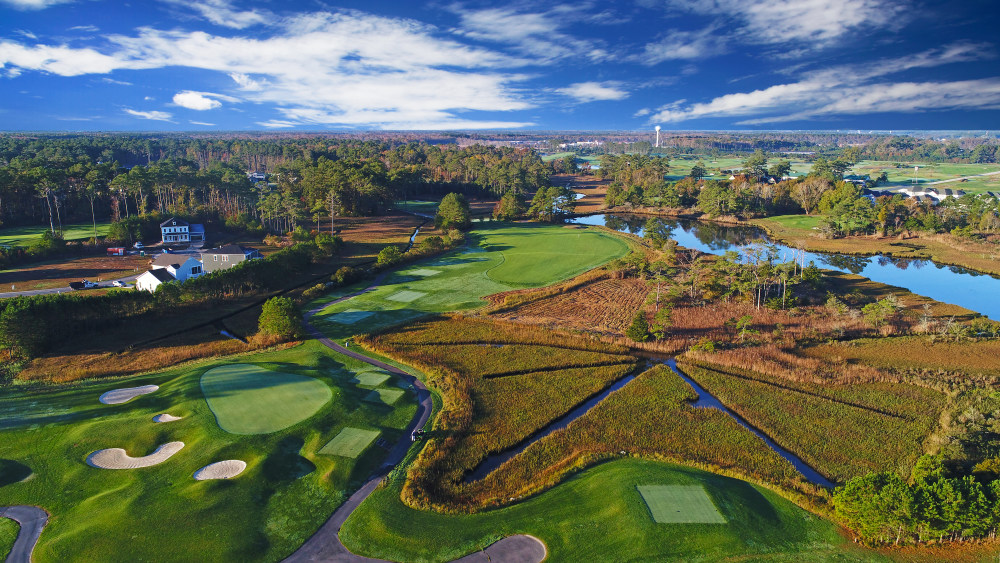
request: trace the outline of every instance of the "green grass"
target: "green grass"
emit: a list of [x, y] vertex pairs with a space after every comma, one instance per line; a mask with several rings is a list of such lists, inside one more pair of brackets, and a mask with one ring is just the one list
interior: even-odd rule
[[214, 368], [204, 373], [201, 379], [201, 387], [208, 403], [222, 429], [233, 434], [265, 434], [279, 431], [309, 418], [331, 399], [332, 393], [329, 387], [317, 379], [296, 374], [271, 371], [258, 366], [245, 364], [232, 364]]
[[[717, 561], [729, 558], [744, 560], [830, 561], [881, 561], [885, 558], [857, 547], [839, 533], [837, 527], [769, 491], [742, 481], [694, 469], [657, 462], [628, 459], [598, 465], [541, 494], [505, 508], [468, 515], [456, 515], [414, 510], [400, 503], [400, 481], [375, 491], [345, 523], [339, 537], [351, 551], [360, 555], [400, 561], [447, 561], [485, 547], [501, 537], [527, 533], [541, 539], [548, 547], [550, 561]], [[657, 524], [636, 489], [636, 483], [703, 487], [711, 496], [728, 524]]]
[[363, 400], [378, 404], [391, 405], [395, 404], [405, 393], [402, 389], [382, 388], [372, 390]]
[[397, 209], [421, 214], [432, 215], [436, 214], [440, 202], [434, 201], [408, 200], [410, 201], [396, 201], [394, 204]]
[[6, 558], [13, 546], [19, 531], [19, 526], [15, 521], [5, 518], [0, 518], [0, 561], [6, 560]]
[[637, 489], [650, 511], [651, 516], [656, 523], [726, 524], [726, 520], [718, 510], [703, 486], [695, 485], [638, 485]]
[[351, 381], [356, 384], [363, 387], [376, 387], [387, 381], [391, 376], [387, 373], [379, 371], [368, 371], [357, 374]]
[[[41, 237], [43, 233], [49, 231], [49, 225], [34, 226], [13, 227], [0, 230], [0, 244], [14, 246], [30, 246], [33, 242]], [[93, 237], [94, 229], [93, 223], [78, 223], [63, 226], [64, 239], [68, 241], [89, 239]], [[107, 235], [110, 222], [99, 222], [97, 226], [98, 237]]]
[[[903, 166], [898, 168], [894, 165], [900, 161], [862, 161], [855, 165], [851, 172], [857, 174], [868, 174], [874, 179], [884, 172], [888, 173], [889, 184], [910, 185], [916, 176], [917, 183], [922, 185], [931, 182], [971, 176], [1000, 171], [1000, 164], [969, 164], [918, 162], [900, 162]], [[971, 192], [995, 191], [1000, 189], [1000, 174], [969, 179], [965, 182], [956, 181], [926, 187], [959, 189]], [[915, 175], [914, 166], [919, 166]]]
[[[226, 363], [216, 360], [194, 363], [131, 379], [129, 385], [158, 384], [161, 390], [136, 402], [115, 406], [101, 405], [96, 398], [105, 391], [122, 386], [122, 381], [94, 381], [65, 386], [48, 386], [37, 391], [7, 387], [0, 394], [2, 455], [35, 473], [29, 480], [0, 480], [0, 496], [5, 504], [36, 504], [53, 514], [35, 552], [35, 562], [80, 560], [101, 561], [189, 561], [194, 557], [205, 560], [276, 561], [290, 554], [320, 527], [338, 505], [384, 461], [385, 451], [371, 447], [354, 459], [316, 455], [319, 450], [346, 427], [377, 431], [390, 443], [400, 439], [417, 408], [411, 394], [392, 408], [372, 405], [362, 400], [368, 392], [349, 382], [362, 363], [336, 354], [314, 341], [291, 348], [243, 356], [236, 361], [274, 371], [319, 379], [336, 389], [331, 400], [311, 418], [276, 433], [259, 435], [233, 435], [220, 429], [201, 392], [201, 374]], [[131, 451], [149, 451], [170, 440], [184, 441], [186, 446], [164, 464], [136, 471], [104, 471], [87, 467], [85, 460], [90, 451], [119, 446]], [[191, 473], [208, 463], [225, 459], [243, 459], [249, 466], [237, 481], [195, 482]], [[29, 404], [43, 413], [21, 422], [11, 411]], [[168, 424], [152, 424], [151, 417], [165, 411], [185, 418]]]
[[814, 228], [819, 226], [826, 218], [819, 215], [785, 215], [783, 216], [774, 216], [760, 220], [762, 223], [771, 224], [787, 229], [795, 229], [807, 231], [805, 234], [811, 233]]
[[[363, 332], [372, 332], [418, 319], [429, 314], [471, 309], [484, 305], [483, 296], [518, 288], [545, 286], [574, 276], [625, 254], [629, 248], [623, 240], [595, 229], [567, 229], [560, 226], [520, 224], [476, 230], [470, 234], [470, 246], [389, 274], [380, 287], [372, 291], [326, 308], [315, 316], [316, 326], [333, 339], [344, 339]], [[323, 297], [327, 302], [366, 286], [365, 284]], [[427, 276], [426, 270], [440, 271], [437, 275]]]
[[318, 453], [322, 455], [332, 455], [350, 458], [355, 458], [371, 445], [380, 435], [379, 431], [354, 428], [344, 428], [340, 433], [326, 444]]

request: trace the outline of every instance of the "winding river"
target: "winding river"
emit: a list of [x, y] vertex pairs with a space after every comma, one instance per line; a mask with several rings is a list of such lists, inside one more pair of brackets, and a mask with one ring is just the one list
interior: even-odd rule
[[[969, 309], [995, 320], [1000, 320], [1000, 278], [955, 266], [940, 265], [928, 260], [900, 259], [882, 255], [864, 256], [811, 252], [804, 252], [804, 263], [812, 262], [821, 267], [860, 275], [874, 281], [904, 288], [916, 294]], [[590, 225], [601, 225], [622, 232], [643, 236], [649, 221], [684, 247], [719, 255], [731, 250], [736, 251], [755, 243], [771, 244], [778, 249], [779, 260], [788, 262], [799, 251], [770, 239], [762, 229], [749, 226], [730, 226], [693, 220], [619, 214], [599, 214], [572, 218], [571, 223]]]

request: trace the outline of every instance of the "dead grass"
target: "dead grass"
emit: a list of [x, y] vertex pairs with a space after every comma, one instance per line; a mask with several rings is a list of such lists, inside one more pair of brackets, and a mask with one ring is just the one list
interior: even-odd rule
[[612, 181], [608, 179], [601, 179], [595, 176], [576, 174], [558, 174], [550, 177], [550, 181], [554, 185], [560, 186], [569, 184], [573, 190], [584, 195], [577, 203], [575, 212], [581, 214], [593, 213], [605, 210], [604, 201], [608, 186]]
[[70, 282], [85, 279], [92, 281], [117, 279], [148, 270], [149, 257], [131, 256], [107, 256], [97, 255], [54, 262], [47, 262], [23, 268], [0, 272], [0, 292], [19, 291], [67, 287]]
[[828, 358], [845, 362], [862, 363], [885, 369], [947, 370], [1000, 377], [1000, 340], [947, 341], [926, 336], [910, 336], [907, 337], [871, 339], [823, 344], [802, 349], [802, 355], [813, 358]]

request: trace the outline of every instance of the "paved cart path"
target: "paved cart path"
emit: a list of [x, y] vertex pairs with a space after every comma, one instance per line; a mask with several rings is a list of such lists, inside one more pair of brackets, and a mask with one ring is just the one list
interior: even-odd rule
[[20, 506], [0, 507], [0, 517], [9, 518], [19, 523], [20, 529], [10, 553], [6, 559], [6, 563], [27, 563], [31, 561], [32, 552], [48, 520], [49, 514], [44, 510], [35, 506], [20, 505]]
[[[414, 430], [423, 428], [431, 417], [433, 405], [431, 395], [424, 383], [410, 374], [398, 368], [348, 349], [327, 338], [308, 321], [317, 313], [328, 306], [373, 290], [379, 286], [385, 275], [379, 275], [371, 286], [361, 291], [322, 305], [305, 314], [306, 327], [312, 337], [334, 351], [377, 367], [402, 378], [414, 387], [417, 393], [418, 410], [403, 435], [390, 451], [384, 463], [359, 490], [340, 506], [322, 527], [285, 561], [289, 563], [310, 562], [346, 562], [355, 563], [384, 561], [355, 555], [348, 550], [339, 539], [339, 531], [350, 515], [378, 486], [394, 467], [404, 459], [411, 445], [411, 435]], [[519, 563], [538, 563], [548, 555], [545, 545], [535, 537], [518, 535], [502, 539], [483, 550], [457, 560], [468, 563], [488, 562]]]

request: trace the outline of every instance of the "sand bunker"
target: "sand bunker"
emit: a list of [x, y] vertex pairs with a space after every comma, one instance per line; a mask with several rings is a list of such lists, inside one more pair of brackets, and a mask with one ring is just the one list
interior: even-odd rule
[[106, 404], [119, 404], [127, 402], [139, 396], [155, 392], [160, 388], [156, 385], [148, 385], [139, 387], [116, 389], [105, 393], [100, 396], [100, 402]]
[[152, 454], [141, 457], [130, 457], [124, 449], [118, 448], [113, 448], [95, 451], [89, 455], [86, 461], [90, 466], [105, 469], [134, 469], [152, 466], [164, 462], [184, 447], [184, 443], [178, 441], [166, 443], [158, 447]]
[[246, 462], [239, 460], [226, 460], [210, 464], [196, 471], [193, 476], [195, 480], [229, 479], [237, 476], [243, 472], [246, 467]]
[[182, 419], [183, 417], [174, 416], [169, 414], [163, 413], [165, 414], [159, 414], [154, 416], [152, 420], [156, 423], [163, 423], [176, 421]]

